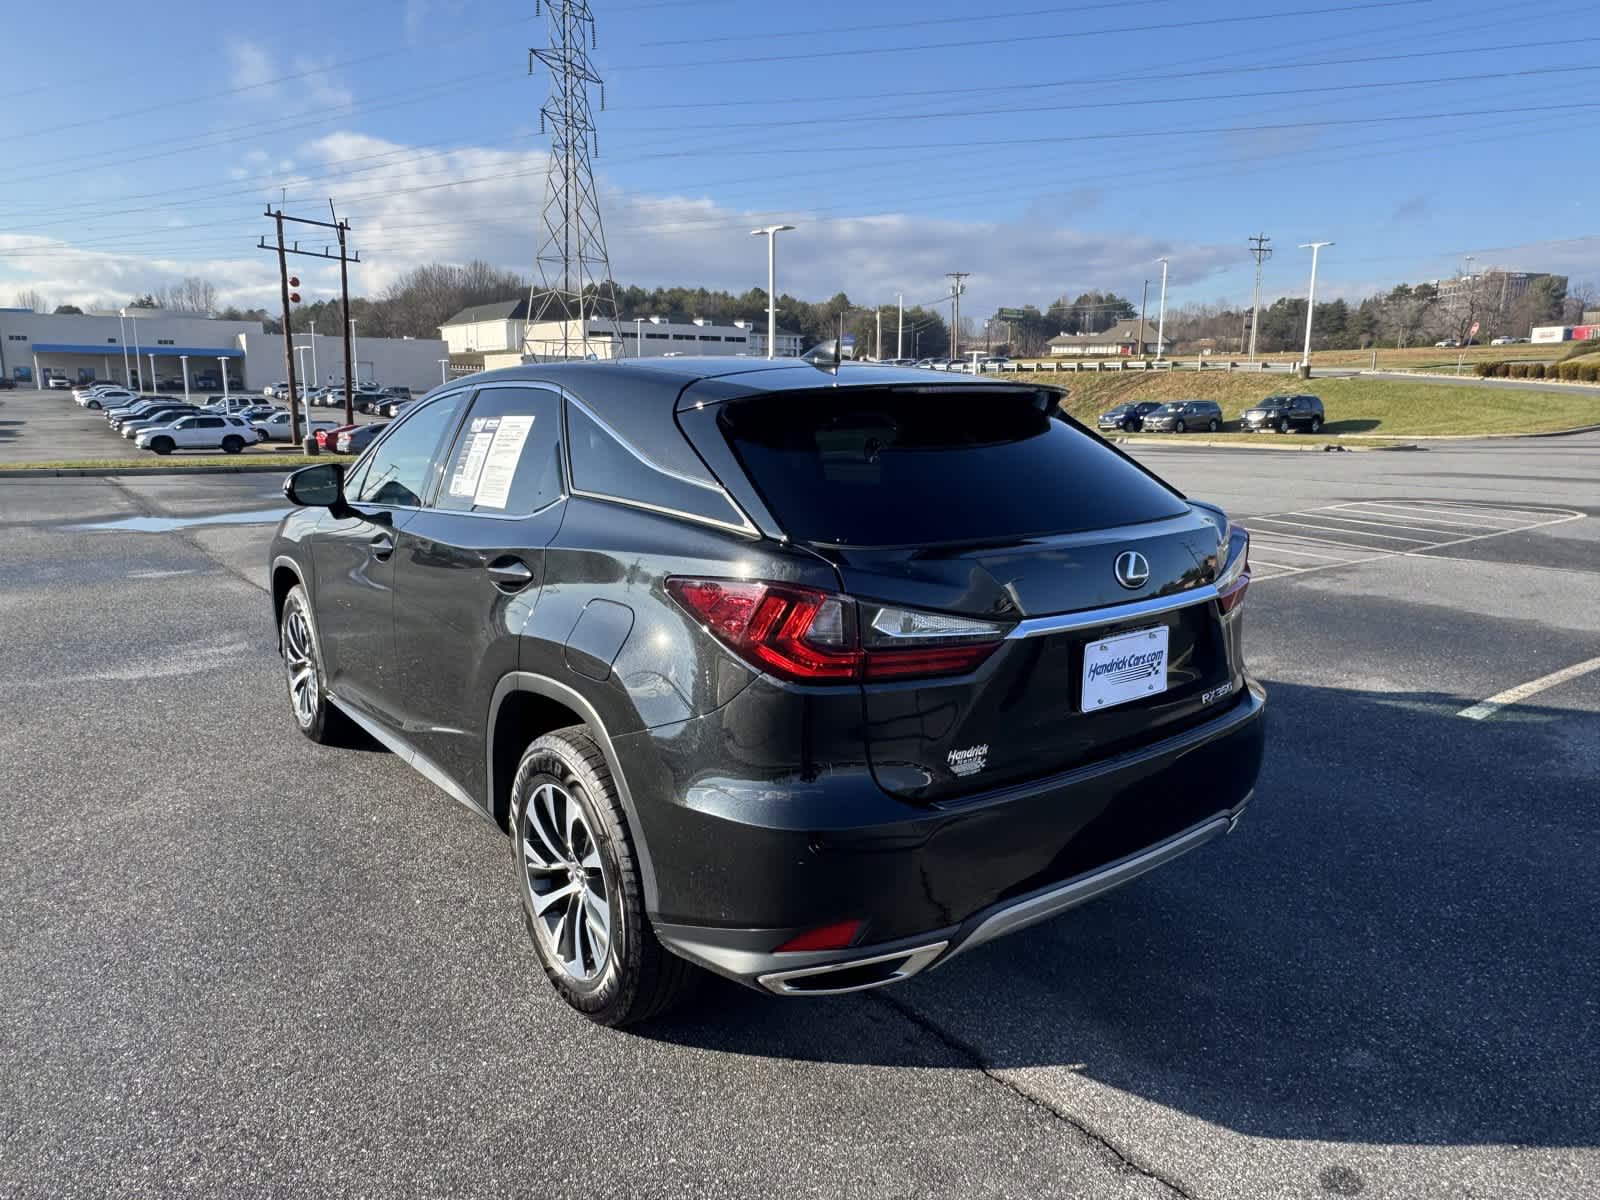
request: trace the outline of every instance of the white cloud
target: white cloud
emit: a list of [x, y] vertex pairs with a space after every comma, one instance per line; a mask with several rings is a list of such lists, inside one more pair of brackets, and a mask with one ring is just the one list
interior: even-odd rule
[[247, 39], [234, 37], [227, 40], [226, 49], [233, 86], [269, 91], [276, 74], [269, 53], [258, 44]]

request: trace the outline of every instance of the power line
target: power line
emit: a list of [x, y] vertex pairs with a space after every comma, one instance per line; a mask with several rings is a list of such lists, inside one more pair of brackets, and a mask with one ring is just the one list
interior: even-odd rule
[[[942, 49], [973, 50], [974, 42], [970, 38], [957, 41], [918, 43], [822, 50], [763, 56], [623, 64], [616, 69], [640, 71], [723, 65], [758, 65], [778, 62], [908, 53]], [[1133, 33], [1146, 33], [1251, 22], [1258, 23], [1267, 18], [1259, 15], [1202, 18], [1186, 21], [1114, 27], [1100, 30], [1059, 33], [1037, 33], [998, 38], [986, 37], [981, 44], [985, 48], [1013, 44], [1058, 41]], [[1272, 19], [1325, 15], [1414, 6], [1431, 0], [1372, 0], [1366, 3], [1309, 9], [1291, 10], [1271, 14]]]

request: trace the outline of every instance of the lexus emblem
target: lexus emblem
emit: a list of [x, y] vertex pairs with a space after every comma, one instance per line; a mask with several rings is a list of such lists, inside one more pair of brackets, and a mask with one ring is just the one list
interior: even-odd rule
[[1125, 551], [1116, 558], [1114, 565], [1114, 573], [1119, 584], [1128, 589], [1136, 589], [1142, 587], [1150, 578], [1150, 569], [1147, 559], [1141, 554], [1134, 551]]

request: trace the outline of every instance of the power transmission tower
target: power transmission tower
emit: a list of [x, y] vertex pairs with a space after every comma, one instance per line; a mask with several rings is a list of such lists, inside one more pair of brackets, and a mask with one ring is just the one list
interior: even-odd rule
[[960, 320], [960, 295], [964, 289], [963, 280], [970, 276], [971, 272], [950, 272], [945, 274], [953, 280], [951, 288], [952, 312], [952, 322], [950, 342], [950, 359], [958, 359]]
[[[540, 111], [541, 133], [549, 128], [553, 139], [536, 261], [536, 277], [530, 291], [527, 328], [523, 349], [525, 357], [568, 358], [589, 356], [588, 317], [610, 323], [609, 354], [620, 353], [622, 337], [591, 160], [599, 151], [590, 100], [590, 87], [600, 88], [600, 109], [604, 110], [604, 84], [589, 61], [588, 52], [595, 44], [595, 24], [588, 0], [544, 0], [549, 48], [529, 50], [529, 74], [541, 63], [551, 72], [550, 95]], [[536, 322], [560, 321], [559, 338], [535, 337]]]
[[1259, 310], [1262, 268], [1263, 261], [1273, 253], [1268, 245], [1271, 239], [1267, 235], [1257, 234], [1248, 239], [1251, 243], [1251, 252], [1256, 261], [1255, 280], [1250, 329], [1249, 358], [1254, 362], [1257, 352], [1257, 333], [1259, 322]]

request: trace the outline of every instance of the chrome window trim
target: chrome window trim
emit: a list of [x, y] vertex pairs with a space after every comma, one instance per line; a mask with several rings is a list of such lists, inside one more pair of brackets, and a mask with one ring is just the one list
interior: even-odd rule
[[1071, 613], [1029, 618], [1018, 623], [1006, 636], [1008, 640], [1053, 634], [1088, 628], [1100, 625], [1159, 615], [1214, 600], [1218, 593], [1218, 588], [1210, 583], [1182, 592], [1119, 605], [1113, 605]]
[[619, 504], [737, 533], [758, 539], [763, 536], [746, 511], [721, 484], [698, 479], [654, 463], [643, 455], [578, 397], [562, 388], [565, 398], [591, 420], [616, 444], [642, 465], [650, 470], [718, 495], [740, 519], [739, 523], [724, 521], [634, 499], [581, 489], [576, 484], [571, 464], [571, 436], [569, 430], [564, 430], [564, 455], [570, 495]]

